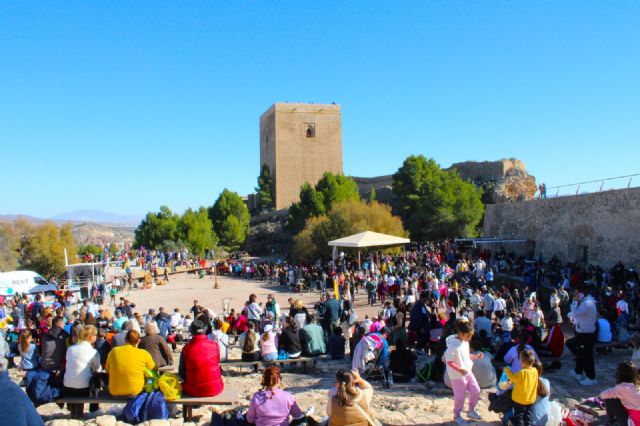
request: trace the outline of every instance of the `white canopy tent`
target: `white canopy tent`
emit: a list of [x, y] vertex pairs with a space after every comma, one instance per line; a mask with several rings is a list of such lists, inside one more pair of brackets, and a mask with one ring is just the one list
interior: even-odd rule
[[337, 247], [352, 248], [358, 248], [358, 264], [361, 268], [360, 253], [360, 248], [371, 247], [378, 247], [404, 245], [410, 243], [409, 239], [370, 231], [367, 231], [327, 242], [329, 246]]

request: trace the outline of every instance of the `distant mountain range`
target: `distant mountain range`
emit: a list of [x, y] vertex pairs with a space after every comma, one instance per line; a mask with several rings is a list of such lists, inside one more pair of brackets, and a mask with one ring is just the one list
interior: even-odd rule
[[61, 214], [51, 217], [52, 220], [57, 221], [88, 222], [108, 224], [119, 224], [137, 226], [142, 219], [142, 216], [134, 215], [124, 215], [107, 212], [96, 210], [80, 210]]
[[47, 220], [51, 220], [58, 223], [62, 222], [85, 223], [92, 223], [124, 226], [131, 227], [136, 227], [144, 217], [136, 215], [124, 215], [96, 210], [78, 210], [60, 214], [47, 218], [40, 218], [24, 215], [0, 215], [0, 221], [11, 221], [20, 217], [30, 222], [38, 223]]

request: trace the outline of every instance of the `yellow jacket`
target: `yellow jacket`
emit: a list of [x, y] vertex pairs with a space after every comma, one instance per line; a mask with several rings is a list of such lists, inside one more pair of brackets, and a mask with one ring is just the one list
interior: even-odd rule
[[538, 381], [538, 373], [536, 369], [532, 367], [522, 369], [513, 375], [510, 368], [506, 367], [504, 370], [508, 378], [514, 385], [512, 395], [512, 399], [515, 403], [523, 405], [531, 405], [536, 401]]

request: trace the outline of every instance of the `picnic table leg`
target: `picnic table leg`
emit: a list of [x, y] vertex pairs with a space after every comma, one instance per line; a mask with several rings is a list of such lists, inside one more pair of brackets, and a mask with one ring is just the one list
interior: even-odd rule
[[183, 404], [183, 418], [185, 422], [188, 422], [192, 420], [192, 406], [190, 405]]

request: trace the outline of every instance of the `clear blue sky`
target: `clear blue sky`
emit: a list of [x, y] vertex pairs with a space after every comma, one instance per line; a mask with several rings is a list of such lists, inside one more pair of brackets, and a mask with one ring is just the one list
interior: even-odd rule
[[224, 186], [243, 194], [252, 192], [259, 169], [259, 115], [275, 101], [340, 103], [343, 111], [344, 173], [366, 177], [393, 173], [408, 155], [421, 153], [448, 167], [452, 162], [516, 157], [524, 160], [530, 172], [549, 186], [640, 172], [640, 1], [593, 2], [575, 1], [498, 2], [276, 2], [254, 1], [232, 2], [38, 2], [2, 1], [0, 5], [0, 213], [21, 213], [43, 217], [77, 209], [92, 208], [126, 214], [141, 214], [165, 204], [177, 211], [212, 203]]

